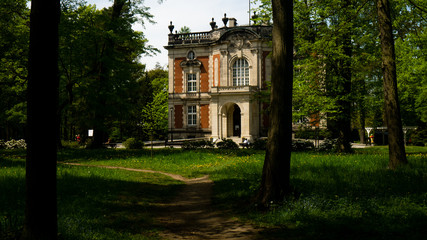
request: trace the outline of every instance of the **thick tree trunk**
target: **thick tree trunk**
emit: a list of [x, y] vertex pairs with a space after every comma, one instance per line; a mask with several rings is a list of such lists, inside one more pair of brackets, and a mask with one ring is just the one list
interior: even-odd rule
[[56, 183], [56, 169], [57, 153], [56, 144], [58, 132], [58, 89], [59, 85], [58, 66], [58, 29], [60, 9], [60, 0], [32, 0], [31, 5], [29, 67], [27, 110], [27, 139], [26, 180], [26, 205], [24, 229], [21, 239], [57, 239], [57, 206]]
[[404, 138], [402, 128], [402, 124], [398, 99], [395, 54], [394, 42], [392, 30], [392, 23], [390, 15], [390, 8], [388, 0], [377, 0], [377, 5], [378, 19], [381, 41], [382, 62], [383, 74], [383, 83], [385, 107], [384, 111], [389, 135], [388, 134], [389, 148], [389, 168], [394, 169], [399, 165], [408, 163], [407, 161], [404, 144]]
[[274, 28], [273, 29], [272, 78], [271, 85], [270, 110], [270, 123], [268, 135], [268, 141], [264, 164], [260, 190], [257, 197], [259, 202], [264, 206], [268, 206], [271, 201], [282, 201], [285, 195], [290, 194], [290, 168], [292, 133], [292, 100], [293, 78], [293, 0], [272, 0]]

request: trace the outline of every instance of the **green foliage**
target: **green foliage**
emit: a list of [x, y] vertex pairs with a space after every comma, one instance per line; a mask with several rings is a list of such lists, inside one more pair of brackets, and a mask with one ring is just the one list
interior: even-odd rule
[[[294, 1], [295, 43], [293, 105], [293, 121], [311, 117], [320, 112], [320, 119], [327, 118], [328, 120], [340, 115], [342, 111], [341, 102], [352, 102], [352, 125], [356, 128], [383, 126], [383, 97], [380, 52], [376, 15], [375, 1], [318, 0], [302, 1]], [[426, 31], [426, 14], [414, 5], [423, 6], [418, 0], [413, 2], [397, 0], [392, 2], [392, 16], [396, 39], [396, 47], [398, 82], [398, 87], [403, 121], [404, 125], [420, 126], [420, 121], [426, 122], [427, 113], [426, 66]], [[271, 1], [263, 0], [257, 0], [260, 7], [256, 9], [259, 25], [271, 20]], [[342, 73], [347, 69], [346, 64], [351, 68], [351, 94], [343, 94], [342, 83], [344, 79]], [[351, 55], [345, 52], [346, 47], [351, 47]], [[349, 35], [351, 40], [350, 46], [348, 39]]]
[[29, 10], [27, 6], [27, 0], [1, 0], [0, 5], [0, 82], [0, 118], [0, 138], [8, 139], [15, 138], [20, 138], [24, 137], [24, 128], [26, 121], [26, 89], [28, 57], [29, 41]]
[[302, 128], [295, 132], [295, 138], [300, 139], [317, 139], [321, 140], [330, 137], [330, 135], [326, 129], [314, 129], [314, 130], [310, 128]]
[[0, 149], [26, 149], [27, 145], [24, 139], [17, 140], [13, 139], [12, 139], [8, 141], [6, 141], [0, 140]]
[[157, 93], [153, 96], [153, 101], [148, 103], [143, 107], [142, 111], [143, 121], [144, 121], [142, 126], [144, 131], [149, 135], [151, 139], [154, 139], [155, 135], [159, 138], [160, 136], [163, 137], [166, 135], [168, 123], [168, 110], [167, 105], [168, 95], [167, 91], [164, 90]]
[[427, 146], [427, 127], [426, 125], [422, 125], [410, 136], [411, 140], [411, 144], [415, 146]]
[[256, 150], [266, 150], [267, 144], [267, 139], [261, 139], [259, 138], [254, 141], [254, 142], [249, 145], [249, 148]]
[[140, 132], [139, 126], [142, 120], [140, 115], [143, 105], [152, 100], [150, 83], [144, 77], [145, 66], [140, 63], [140, 57], [145, 54], [151, 54], [159, 51], [147, 44], [147, 40], [142, 32], [136, 31], [131, 27], [137, 23], [151, 22], [152, 17], [147, 8], [142, 5], [142, 1], [124, 1], [115, 3], [124, 3], [123, 8], [117, 8], [114, 17], [112, 7], [99, 10], [93, 5], [87, 5], [81, 1], [67, 1], [62, 4], [62, 9], [60, 29], [60, 70], [61, 74], [60, 93], [60, 109], [62, 120], [63, 138], [71, 139], [73, 132], [84, 135], [88, 129], [96, 129], [102, 132], [104, 142], [110, 135], [118, 141], [133, 136], [138, 136]]
[[216, 146], [219, 148], [217, 149], [227, 149], [231, 150], [233, 149], [237, 149], [240, 147], [231, 139], [221, 139], [223, 140], [217, 143], [216, 142]]
[[203, 149], [208, 148], [212, 148], [214, 147], [214, 143], [208, 140], [199, 140], [197, 141], [185, 141], [182, 146], [182, 149], [187, 150]]
[[144, 145], [144, 143], [140, 140], [134, 138], [131, 138], [127, 139], [124, 143], [123, 141], [123, 145], [124, 145], [126, 149], [142, 149]]
[[314, 150], [314, 146], [313, 142], [312, 142], [308, 140], [293, 140], [292, 143], [292, 151], [296, 152], [303, 151], [307, 151]]
[[191, 33], [191, 29], [187, 26], [183, 26], [183, 28], [182, 26], [178, 32], [180, 34]]

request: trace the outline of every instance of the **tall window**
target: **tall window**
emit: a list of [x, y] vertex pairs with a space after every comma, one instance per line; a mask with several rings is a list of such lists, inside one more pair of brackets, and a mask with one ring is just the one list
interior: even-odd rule
[[197, 123], [197, 113], [196, 106], [194, 105], [192, 106], [188, 106], [187, 117], [187, 125], [190, 126], [195, 126]]
[[197, 90], [197, 85], [196, 74], [187, 74], [187, 91], [190, 92], [196, 92]]
[[249, 85], [249, 65], [247, 61], [243, 58], [239, 58], [241, 59], [237, 59], [233, 65], [233, 86], [240, 86]]

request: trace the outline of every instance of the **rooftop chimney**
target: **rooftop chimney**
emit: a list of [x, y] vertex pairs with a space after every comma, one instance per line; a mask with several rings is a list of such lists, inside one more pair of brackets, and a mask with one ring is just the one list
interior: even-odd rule
[[234, 27], [238, 25], [237, 22], [238, 21], [234, 18], [228, 18], [229, 22], [229, 27]]

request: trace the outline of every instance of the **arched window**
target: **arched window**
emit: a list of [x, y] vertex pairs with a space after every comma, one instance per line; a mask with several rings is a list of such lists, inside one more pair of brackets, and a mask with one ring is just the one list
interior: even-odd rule
[[233, 86], [240, 86], [249, 85], [249, 65], [245, 58], [240, 58], [236, 60], [233, 65]]

